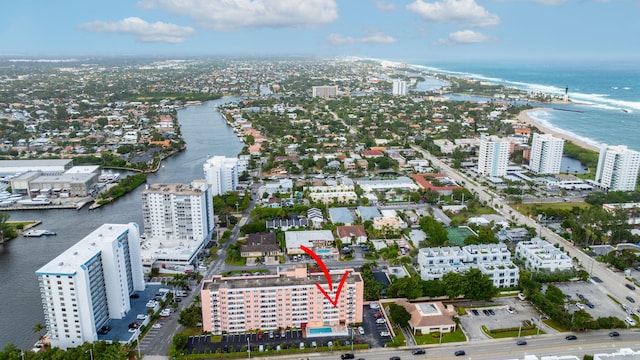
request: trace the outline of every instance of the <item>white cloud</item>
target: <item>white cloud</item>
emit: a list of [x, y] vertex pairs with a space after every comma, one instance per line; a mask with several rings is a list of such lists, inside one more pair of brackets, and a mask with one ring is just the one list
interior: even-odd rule
[[191, 27], [161, 22], [150, 23], [138, 17], [129, 17], [116, 22], [95, 21], [81, 24], [81, 28], [92, 32], [101, 33], [115, 33], [135, 35], [140, 42], [156, 42], [179, 43], [184, 42], [188, 36], [195, 34], [195, 30]]
[[143, 8], [148, 9], [161, 8], [171, 13], [188, 17], [203, 27], [218, 31], [225, 31], [248, 27], [287, 27], [302, 28], [332, 22], [338, 18], [338, 7], [334, 0], [139, 0], [138, 5]]
[[445, 45], [468, 44], [481, 43], [495, 41], [496, 39], [474, 31], [470, 30], [464, 30], [460, 31], [457, 31], [449, 34], [448, 38], [439, 40], [434, 44], [438, 45]]
[[356, 38], [349, 36], [345, 36], [338, 34], [330, 34], [327, 38], [328, 42], [334, 45], [341, 45], [358, 43], [375, 44], [380, 44], [395, 43], [397, 40], [393, 37], [389, 35], [376, 31], [372, 31], [367, 33], [362, 37]]
[[422, 0], [415, 0], [414, 2], [407, 5], [407, 9], [416, 13], [425, 21], [430, 21], [446, 23], [452, 23], [465, 26], [483, 27], [494, 26], [500, 24], [500, 18], [496, 15], [491, 13], [481, 6], [476, 3], [475, 0], [445, 0], [432, 3], [427, 3]]
[[377, 9], [385, 11], [390, 11], [395, 9], [395, 4], [387, 2], [383, 0], [376, 0], [375, 5]]

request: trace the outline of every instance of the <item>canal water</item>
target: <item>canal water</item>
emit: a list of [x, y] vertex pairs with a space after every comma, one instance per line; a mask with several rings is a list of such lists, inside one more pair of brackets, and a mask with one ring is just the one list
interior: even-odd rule
[[[57, 236], [34, 238], [19, 237], [0, 246], [0, 320], [0, 349], [11, 342], [19, 348], [30, 349], [40, 336], [32, 331], [35, 324], [45, 323], [35, 271], [104, 223], [122, 223], [135, 222], [142, 226], [141, 192], [145, 186], [140, 187], [111, 204], [89, 211], [88, 206], [80, 210], [49, 210], [15, 211], [10, 212], [10, 221], [23, 220], [39, 220], [43, 222], [38, 228], [56, 232]], [[223, 98], [196, 106], [191, 106], [178, 111], [178, 119], [181, 125], [181, 132], [187, 146], [186, 150], [163, 161], [159, 171], [148, 176], [148, 183], [188, 183], [194, 179], [204, 179], [203, 165], [206, 159], [215, 155], [236, 157], [244, 145], [216, 109], [218, 105], [239, 99], [235, 98]]]

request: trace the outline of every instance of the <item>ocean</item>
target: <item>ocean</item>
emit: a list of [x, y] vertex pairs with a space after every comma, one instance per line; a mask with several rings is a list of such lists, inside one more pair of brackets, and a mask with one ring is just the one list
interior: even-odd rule
[[571, 104], [541, 104], [542, 109], [528, 114], [544, 126], [577, 138], [597, 146], [604, 143], [611, 145], [625, 145], [634, 150], [640, 151], [640, 87], [640, 62], [621, 61], [600, 61], [567, 63], [537, 62], [525, 63], [521, 62], [451, 63], [405, 62], [412, 63], [417, 68], [450, 75], [475, 79], [525, 90], [563, 96], [566, 87]]

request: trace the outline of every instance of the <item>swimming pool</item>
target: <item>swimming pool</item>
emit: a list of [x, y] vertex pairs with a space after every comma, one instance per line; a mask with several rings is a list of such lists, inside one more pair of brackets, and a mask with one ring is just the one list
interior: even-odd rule
[[315, 251], [317, 252], [315, 253], [320, 254], [326, 254], [331, 253], [331, 249], [319, 249]]
[[331, 333], [333, 332], [332, 328], [328, 327], [324, 327], [322, 328], [309, 328], [308, 331], [311, 334], [324, 334]]

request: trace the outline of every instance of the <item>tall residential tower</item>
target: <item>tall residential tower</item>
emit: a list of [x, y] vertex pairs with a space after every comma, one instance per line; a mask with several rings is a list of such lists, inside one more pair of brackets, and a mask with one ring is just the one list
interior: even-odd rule
[[596, 173], [595, 182], [603, 189], [609, 191], [634, 191], [636, 187], [638, 175], [638, 171], [640, 167], [640, 153], [629, 149], [625, 146], [610, 146], [603, 144], [600, 149], [599, 158]]
[[506, 175], [506, 171], [509, 159], [509, 142], [501, 139], [495, 136], [488, 136], [481, 134], [480, 143], [478, 154], [478, 172], [480, 175], [497, 177]]
[[533, 136], [532, 144], [529, 167], [532, 172], [538, 174], [559, 174], [561, 169], [561, 163], [563, 152], [564, 140], [555, 137], [550, 134], [541, 134], [535, 133]]
[[36, 271], [40, 289], [46, 326], [52, 346], [64, 349], [79, 346], [85, 342], [98, 341], [97, 331], [112, 319], [121, 319], [131, 310], [130, 297], [135, 291], [145, 290], [145, 285], [140, 252], [140, 236], [137, 223], [127, 224], [104, 224]]
[[235, 191], [238, 185], [239, 169], [239, 160], [236, 158], [227, 158], [223, 156], [213, 156], [204, 163], [203, 168], [207, 182], [211, 185], [212, 196], [222, 195], [230, 191]]

